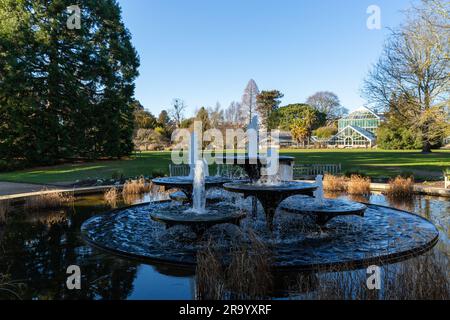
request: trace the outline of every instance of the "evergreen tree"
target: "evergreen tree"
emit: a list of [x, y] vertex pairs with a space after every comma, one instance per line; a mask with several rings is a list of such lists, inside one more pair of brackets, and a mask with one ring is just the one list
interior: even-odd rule
[[81, 29], [69, 29], [67, 23], [73, 13], [66, 9], [74, 3], [68, 0], [1, 0], [0, 6], [0, 112], [2, 119], [0, 127], [0, 158], [11, 159], [24, 159], [33, 164], [50, 163], [62, 158], [96, 157], [119, 157], [132, 152], [133, 114], [132, 98], [134, 93], [134, 81], [138, 74], [139, 59], [131, 43], [131, 36], [121, 20], [121, 9], [115, 0], [86, 0], [81, 2]]
[[277, 110], [281, 102], [280, 99], [284, 97], [282, 93], [277, 90], [273, 90], [269, 91], [262, 91], [257, 97], [257, 110], [260, 116], [261, 122], [264, 127], [269, 130], [272, 129], [275, 124], [271, 120], [272, 113]]

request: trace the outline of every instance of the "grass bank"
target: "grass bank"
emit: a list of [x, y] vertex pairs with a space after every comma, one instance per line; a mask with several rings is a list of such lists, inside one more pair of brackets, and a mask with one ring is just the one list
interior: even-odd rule
[[[296, 157], [296, 164], [307, 164], [320, 163], [324, 164], [341, 163], [344, 172], [359, 172], [374, 178], [385, 178], [394, 177], [400, 174], [412, 174], [418, 179], [430, 180], [441, 176], [444, 168], [450, 167], [450, 151], [436, 151], [431, 154], [423, 154], [419, 151], [393, 151], [371, 150], [347, 150], [282, 150], [281, 154]], [[66, 182], [71, 182], [90, 179], [108, 179], [114, 176], [134, 177], [142, 175], [152, 176], [155, 171], [161, 171], [167, 174], [171, 156], [170, 152], [144, 152], [123, 160], [87, 162], [36, 168], [12, 172], [0, 173], [0, 181], [48, 184]]]

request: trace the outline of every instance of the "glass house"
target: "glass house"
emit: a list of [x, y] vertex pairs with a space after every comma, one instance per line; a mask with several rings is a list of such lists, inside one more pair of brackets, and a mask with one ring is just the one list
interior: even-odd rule
[[382, 117], [376, 113], [367, 108], [362, 108], [353, 112], [346, 117], [339, 120], [338, 123], [338, 133], [327, 142], [330, 147], [345, 148], [368, 148], [376, 145], [376, 133], [378, 128], [382, 121]]

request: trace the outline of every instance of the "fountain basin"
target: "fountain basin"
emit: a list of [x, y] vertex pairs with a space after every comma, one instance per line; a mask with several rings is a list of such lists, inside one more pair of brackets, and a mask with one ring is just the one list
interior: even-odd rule
[[[184, 176], [180, 176], [178, 177], [172, 177], [156, 178], [151, 181], [156, 185], [163, 186], [169, 189], [178, 189], [186, 195], [188, 203], [192, 202], [193, 187], [194, 181], [194, 177]], [[210, 176], [205, 177], [205, 188], [207, 189], [215, 187], [221, 187], [225, 183], [230, 182], [230, 179], [222, 177]]]
[[[289, 234], [289, 238], [279, 238], [254, 227], [251, 223], [247, 231], [247, 218], [243, 220], [241, 229], [243, 233], [254, 232], [259, 239], [268, 246], [273, 257], [272, 265], [275, 270], [286, 271], [313, 271], [340, 268], [363, 268], [373, 264], [394, 263], [420, 255], [433, 248], [438, 241], [439, 233], [436, 227], [426, 219], [405, 211], [377, 205], [368, 205], [364, 219], [352, 216], [339, 217], [330, 221], [326, 233], [321, 235], [305, 234], [294, 229]], [[103, 215], [96, 216], [86, 221], [81, 229], [83, 239], [93, 246], [107, 252], [121, 256], [140, 260], [145, 262], [166, 264], [195, 269], [197, 252], [207, 246], [207, 241], [198, 241], [187, 244], [165, 238], [161, 241], [161, 235], [166, 234], [164, 225], [149, 218], [149, 213], [170, 208], [173, 204], [165, 202], [158, 202], [118, 209]], [[229, 246], [224, 246], [223, 251], [224, 259], [229, 253]], [[280, 219], [288, 219], [286, 226], [291, 225], [287, 215], [280, 215]], [[294, 214], [294, 218], [302, 217]]]
[[233, 206], [222, 204], [208, 206], [206, 213], [194, 213], [189, 206], [185, 205], [172, 206], [161, 210], [156, 210], [150, 213], [150, 216], [152, 220], [165, 224], [166, 228], [170, 228], [176, 225], [183, 225], [191, 227], [196, 234], [200, 236], [209, 228], [215, 225], [230, 223], [239, 226], [241, 220], [246, 217], [246, 213]]
[[223, 185], [224, 189], [230, 192], [243, 194], [245, 198], [252, 196], [256, 197], [263, 207], [266, 217], [266, 221], [270, 229], [273, 229], [273, 221], [276, 210], [282, 201], [290, 197], [296, 195], [307, 195], [312, 197], [317, 187], [315, 184], [303, 182], [297, 182], [293, 181], [291, 182], [284, 182], [277, 184], [270, 184], [244, 183], [240, 182], [234, 183], [227, 183]]
[[305, 196], [293, 196], [282, 202], [279, 208], [287, 212], [308, 215], [315, 217], [316, 223], [322, 226], [326, 225], [330, 220], [339, 216], [354, 215], [363, 217], [366, 210], [367, 210], [367, 206], [363, 204], [342, 199], [324, 199], [322, 204], [317, 203], [309, 197]]

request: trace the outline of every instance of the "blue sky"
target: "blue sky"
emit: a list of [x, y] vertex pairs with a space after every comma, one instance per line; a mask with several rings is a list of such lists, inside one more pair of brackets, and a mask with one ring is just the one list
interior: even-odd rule
[[[157, 115], [161, 110], [169, 108], [173, 98], [183, 98], [189, 107], [187, 115], [193, 114], [194, 110], [202, 106], [214, 106], [218, 101], [225, 108], [233, 101], [240, 101], [244, 89], [249, 79], [254, 78], [261, 90], [277, 89], [284, 93], [283, 104], [302, 102], [315, 92], [325, 90], [333, 91], [339, 96], [343, 105], [350, 109], [356, 109], [366, 102], [360, 96], [361, 84], [370, 67], [379, 57], [388, 29], [399, 25], [403, 18], [401, 11], [411, 6], [411, 0], [206, 0], [118, 0], [122, 7], [124, 21], [133, 36], [133, 43], [139, 53], [141, 61], [140, 76], [136, 83], [136, 96], [148, 110]], [[368, 15], [366, 11], [369, 5], [377, 5], [381, 8], [382, 30], [369, 30], [366, 26]]]

